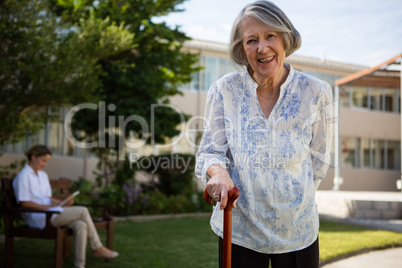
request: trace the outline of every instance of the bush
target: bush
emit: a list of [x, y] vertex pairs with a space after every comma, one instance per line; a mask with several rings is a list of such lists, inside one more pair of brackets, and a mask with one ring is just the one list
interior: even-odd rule
[[94, 198], [93, 191], [93, 186], [91, 182], [82, 177], [80, 177], [77, 181], [73, 181], [72, 191], [80, 190], [80, 194], [76, 196], [74, 200], [76, 202], [74, 203], [87, 204], [93, 204], [97, 199], [98, 198]]
[[13, 162], [7, 165], [0, 165], [0, 176], [1, 178], [6, 177], [11, 179], [15, 178], [19, 171], [25, 166], [26, 162], [26, 160], [24, 159], [22, 160], [16, 160]]
[[[26, 162], [26, 160], [17, 160], [7, 165], [0, 165], [0, 178], [8, 178], [12, 179], [15, 178], [18, 173], [24, 166]], [[0, 211], [1, 209], [0, 216], [0, 234], [3, 234], [5, 231], [4, 214], [3, 212], [5, 211], [3, 199], [3, 195], [1, 193], [0, 196]], [[17, 225], [22, 225], [23, 223], [22, 219], [20, 219], [17, 223]]]
[[[94, 203], [114, 205], [111, 214], [120, 216], [133, 215], [166, 214], [205, 211], [211, 211], [211, 206], [204, 201], [203, 192], [199, 192], [196, 188], [193, 175], [194, 173], [195, 157], [193, 155], [181, 154], [164, 154], [166, 155], [153, 156], [140, 158], [135, 165], [130, 164], [128, 159], [121, 163], [115, 171], [115, 177], [108, 186], [100, 188], [98, 192], [88, 181], [82, 180], [77, 183], [83, 193], [78, 196], [80, 202], [82, 198], [85, 203], [89, 200], [97, 199]], [[135, 181], [134, 176], [137, 169], [146, 171], [155, 175], [156, 180], [146, 183], [140, 184]]]
[[155, 156], [145, 157], [138, 159], [138, 168], [154, 174], [158, 177], [154, 187], [167, 196], [183, 195], [189, 198], [191, 198], [195, 190], [194, 176], [195, 158], [193, 155], [187, 154], [167, 154]]
[[162, 193], [158, 191], [155, 191], [144, 194], [146, 193], [140, 195], [139, 202], [136, 202], [136, 207], [137, 209], [132, 212], [139, 215], [162, 214], [172, 214], [194, 212], [199, 211], [197, 208], [197, 204], [191, 199], [183, 195], [173, 195], [169, 197]]

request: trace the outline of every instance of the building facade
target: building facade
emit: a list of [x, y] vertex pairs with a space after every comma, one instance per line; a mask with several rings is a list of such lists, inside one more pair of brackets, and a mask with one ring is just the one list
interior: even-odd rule
[[[397, 191], [396, 181], [400, 179], [400, 97], [399, 90], [386, 88], [354, 87], [341, 87], [339, 95], [339, 162], [334, 159], [335, 146], [333, 146], [331, 166], [319, 189], [328, 190], [333, 188], [335, 166], [339, 165], [339, 176], [343, 178], [343, 184], [339, 186], [341, 190], [372, 191]], [[142, 155], [171, 152], [196, 153], [199, 139], [202, 134], [202, 120], [208, 89], [214, 82], [225, 74], [236, 70], [229, 58], [227, 51], [227, 45], [223, 44], [196, 40], [190, 40], [185, 45], [186, 50], [200, 55], [200, 65], [203, 69], [194, 74], [191, 82], [180, 87], [183, 95], [170, 97], [171, 105], [180, 113], [190, 114], [192, 118], [180, 126], [182, 130], [181, 135], [162, 145], [157, 145], [152, 148], [146, 146], [129, 151]], [[40, 132], [30, 136], [24, 141], [17, 144], [11, 144], [3, 147], [4, 154], [0, 159], [0, 165], [22, 158], [23, 152], [32, 145], [39, 143], [48, 145], [54, 154], [52, 161], [47, 170], [51, 178], [65, 176], [75, 179], [81, 176], [90, 178], [98, 160], [83, 149], [73, 145], [65, 136], [64, 123], [68, 109], [60, 109], [48, 111], [59, 116], [59, 122], [49, 122], [46, 128]], [[329, 83], [334, 91], [334, 100], [338, 99], [335, 93], [335, 83], [338, 79], [362, 71], [367, 67], [293, 55], [284, 60], [295, 69], [315, 76]]]
[[[339, 165], [339, 176], [344, 181], [338, 189], [353, 191], [398, 191], [396, 183], [400, 178], [401, 163], [400, 154], [400, 91], [393, 88], [373, 88], [368, 85], [356, 87], [342, 87], [338, 98], [335, 94], [335, 82], [343, 77], [364, 71], [368, 67], [292, 55], [284, 61], [294, 66], [293, 68], [319, 78], [329, 83], [334, 91], [334, 100], [340, 100], [335, 104], [339, 105], [339, 161], [335, 161], [335, 142], [332, 147], [331, 157], [331, 165], [326, 178], [320, 185], [320, 190], [329, 190], [334, 188], [335, 167]], [[178, 106], [184, 112], [196, 116], [203, 116], [207, 92], [212, 83], [228, 72], [236, 70], [228, 57], [226, 45], [196, 40], [192, 40], [185, 45], [189, 51], [200, 54], [200, 63], [205, 69], [196, 74], [192, 82], [182, 87], [183, 95], [171, 98], [172, 103]], [[192, 153], [197, 151], [180, 144], [177, 149]], [[203, 124], [199, 123], [190, 127], [195, 129]], [[194, 132], [190, 128], [186, 131]]]

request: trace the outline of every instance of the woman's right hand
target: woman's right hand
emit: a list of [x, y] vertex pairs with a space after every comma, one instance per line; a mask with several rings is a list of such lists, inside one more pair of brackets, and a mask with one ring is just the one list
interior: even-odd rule
[[64, 206], [72, 206], [74, 203], [74, 197], [73, 197], [68, 201], [67, 202]]
[[[228, 191], [234, 187], [233, 181], [231, 179], [229, 174], [226, 169], [220, 165], [216, 164], [208, 168], [207, 173], [210, 178], [207, 183], [207, 190], [210, 196], [214, 198], [215, 195], [215, 201], [220, 202], [220, 209], [224, 209], [226, 207], [228, 199]], [[236, 206], [236, 200], [233, 204], [233, 208], [237, 207]]]

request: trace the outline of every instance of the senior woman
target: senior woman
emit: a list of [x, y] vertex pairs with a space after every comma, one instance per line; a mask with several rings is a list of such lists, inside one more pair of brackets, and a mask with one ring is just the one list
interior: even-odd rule
[[[319, 261], [318, 236], [319, 221], [315, 200], [315, 192], [321, 180], [325, 177], [329, 164], [329, 154], [331, 142], [331, 113], [332, 91], [328, 84], [316, 78], [293, 69], [291, 65], [284, 63], [285, 58], [301, 47], [301, 39], [300, 35], [283, 11], [270, 1], [257, 1], [245, 6], [234, 22], [229, 46], [231, 59], [243, 68], [239, 71], [228, 74], [214, 83], [209, 90], [205, 111], [204, 133], [197, 156], [196, 175], [206, 184], [208, 192], [218, 203], [213, 212], [211, 219], [211, 227], [218, 236], [223, 237], [223, 209], [226, 205], [228, 190], [235, 186], [241, 191], [232, 217], [232, 267], [268, 267], [270, 261], [273, 268], [299, 267], [308, 268], [318, 267]], [[222, 239], [219, 238], [220, 252], [222, 252]]]

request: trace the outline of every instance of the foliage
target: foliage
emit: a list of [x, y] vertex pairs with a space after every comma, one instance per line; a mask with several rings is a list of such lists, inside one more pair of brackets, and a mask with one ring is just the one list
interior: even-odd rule
[[89, 181], [82, 177], [80, 177], [77, 181], [73, 181], [73, 185], [71, 191], [73, 192], [79, 190], [80, 192], [81, 193], [74, 198], [75, 203], [86, 204], [92, 204], [97, 202], [97, 197], [94, 190], [95, 189], [93, 184]]
[[[107, 186], [99, 184], [98, 181], [94, 186], [84, 179], [74, 184], [75, 189], [79, 188], [81, 193], [77, 196], [76, 201], [81, 203], [85, 203], [90, 200], [87, 204], [94, 203], [114, 205], [110, 212], [114, 215], [132, 215], [165, 214], [204, 211], [210, 211], [211, 207], [204, 200], [203, 192], [201, 192], [196, 189], [193, 176], [195, 156], [183, 154], [169, 154], [139, 159], [137, 163], [130, 163], [127, 158], [114, 172], [116, 175], [115, 179]], [[135, 173], [137, 169], [144, 170], [144, 166], [148, 172], [153, 173], [158, 179], [145, 183], [138, 183], [135, 179]]]
[[152, 18], [181, 10], [176, 7], [185, 0], [125, 1], [107, 0], [103, 1], [91, 0], [12, 0], [1, 3], [0, 16], [0, 99], [4, 100], [0, 106], [0, 144], [17, 141], [24, 136], [40, 129], [51, 116], [49, 107], [72, 106], [88, 102], [97, 105], [97, 109], [79, 109], [72, 119], [73, 136], [79, 141], [90, 142], [95, 141], [100, 143], [93, 150], [100, 160], [101, 172], [99, 184], [108, 187], [115, 174], [123, 163], [121, 159], [125, 152], [125, 143], [130, 139], [141, 139], [146, 144], [163, 143], [168, 139], [179, 134], [178, 126], [190, 117], [169, 104], [168, 97], [180, 94], [178, 86], [191, 80], [192, 73], [199, 69], [196, 64], [198, 56], [182, 51], [183, 42], [189, 39], [178, 27], [170, 28], [164, 23], [153, 23]]
[[[19, 171], [23, 168], [26, 162], [25, 158], [22, 160], [16, 160], [8, 165], [4, 165], [0, 166], [0, 178], [7, 178], [14, 179]], [[2, 213], [5, 209], [3, 199], [3, 195], [0, 195], [0, 212], [1, 210], [0, 217], [0, 234], [3, 234], [5, 229], [4, 213]], [[14, 224], [16, 226], [26, 225], [25, 224], [20, 215], [15, 215]], [[1, 191], [1, 186], [0, 189]]]
[[[75, 114], [72, 124], [76, 140], [88, 142], [95, 141], [103, 143], [92, 149], [100, 159], [97, 183], [87, 195], [82, 192], [77, 200], [88, 201], [92, 198], [115, 204], [117, 208], [126, 208], [126, 214], [136, 203], [133, 198], [141, 198], [144, 205], [138, 212], [142, 213], [187, 211], [197, 203], [192, 180], [192, 167], [186, 172], [171, 170], [159, 170], [156, 188], [135, 184], [135, 171], [127, 166], [129, 162], [119, 160], [125, 152], [125, 144], [128, 138], [143, 139], [145, 144], [161, 143], [181, 133], [177, 126], [190, 118], [169, 105], [168, 97], [179, 94], [178, 85], [191, 81], [191, 75], [196, 69], [197, 56], [182, 50], [183, 42], [189, 39], [178, 27], [170, 28], [164, 23], [153, 23], [153, 17], [181, 11], [177, 7], [184, 0], [157, 0], [153, 1], [137, 0], [107, 0], [103, 1], [79, 0], [10, 0], [0, 4], [0, 98], [4, 100], [0, 106], [0, 144], [18, 139], [41, 128], [49, 116], [49, 107], [72, 106], [85, 102], [98, 103], [97, 110], [83, 109]], [[139, 189], [145, 189], [141, 194], [133, 195]], [[99, 119], [104, 119], [103, 130]], [[102, 107], [106, 113], [100, 115]], [[164, 199], [163, 205], [158, 204]]]
[[16, 160], [13, 162], [7, 165], [0, 165], [0, 178], [6, 177], [11, 179], [15, 177], [16, 177], [17, 173], [23, 168], [26, 162], [26, 160], [24, 159], [22, 160]]
[[138, 169], [146, 171], [154, 175], [155, 179], [147, 183], [143, 183], [139, 184], [134, 181], [126, 182], [123, 186], [123, 190], [126, 195], [124, 198], [126, 211], [127, 215], [136, 214], [155, 214], [178, 213], [202, 211], [210, 211], [211, 207], [205, 202], [203, 192], [197, 191], [193, 176], [195, 161], [194, 155], [184, 154], [166, 154], [155, 156], [145, 157], [141, 158], [134, 164]]
[[[12, 179], [16, 177], [18, 171], [22, 169], [26, 162], [26, 160], [17, 160], [7, 165], [1, 165], [0, 168], [0, 178], [8, 178]], [[3, 232], [5, 227], [3, 217], [4, 219], [4, 214], [0, 212], [0, 233], [2, 233]], [[4, 205], [3, 199], [3, 195], [0, 195], [0, 210], [3, 211], [4, 209], [3, 205]], [[21, 223], [22, 220], [16, 224], [21, 224], [22, 222]]]
[[95, 93], [101, 84], [99, 62], [117, 53], [128, 50], [131, 46], [133, 34], [128, 32], [123, 26], [112, 23], [109, 18], [100, 19], [92, 16], [73, 24], [56, 15], [53, 11], [53, 7], [45, 0], [11, 0], [0, 3], [0, 86], [0, 122], [2, 126], [0, 133], [0, 144], [17, 141], [26, 135], [42, 128], [47, 118], [47, 108], [68, 105], [75, 105], [79, 103], [96, 99]]
[[[99, 188], [87, 181], [82, 179], [79, 183], [74, 183], [73, 189], [80, 189], [80, 193], [75, 199], [75, 203], [86, 205], [95, 204], [104, 204], [110, 207], [108, 210], [111, 215], [119, 216], [136, 215], [169, 214], [185, 213], [194, 212], [211, 211], [211, 206], [205, 202], [202, 192], [195, 192], [192, 198], [182, 195], [174, 195], [168, 196], [156, 189], [149, 186], [147, 187], [133, 182], [125, 183], [122, 187], [114, 183], [106, 187]], [[92, 213], [99, 214], [99, 211], [89, 207]], [[80, 183], [81, 187], [76, 188]]]
[[[125, 205], [125, 210], [121, 211], [123, 215], [141, 215], [164, 214], [176, 214], [194, 212], [211, 211], [211, 206], [206, 203], [204, 199], [200, 200], [198, 199], [194, 200], [187, 197], [183, 195], [177, 195], [167, 196], [159, 191], [150, 191], [146, 193], [138, 191], [139, 192], [138, 196], [134, 199], [132, 203]], [[201, 201], [203, 203], [200, 205]], [[200, 195], [196, 195], [197, 197]]]
[[167, 196], [178, 195], [183, 195], [190, 198], [193, 194], [195, 189], [194, 177], [195, 157], [189, 154], [166, 154], [140, 158], [138, 161], [140, 168], [155, 175], [157, 179], [154, 187]]
[[115, 176], [114, 183], [119, 186], [122, 187], [130, 183], [134, 183], [135, 181], [135, 170], [136, 172], [135, 166], [131, 165], [130, 161], [129, 161], [128, 157], [126, 157], [124, 162], [122, 162], [122, 163], [115, 172]]
[[[134, 53], [123, 52], [114, 55], [112, 64], [108, 59], [101, 59], [100, 64], [105, 75], [101, 77], [102, 85], [96, 92], [97, 100], [101, 100], [96, 110], [85, 109], [77, 112], [71, 125], [76, 131], [76, 139], [90, 142], [99, 141], [103, 144], [92, 150], [98, 155], [102, 162], [104, 176], [107, 186], [110, 180], [107, 174], [113, 173], [117, 166], [121, 165], [112, 154], [120, 158], [125, 152], [125, 142], [131, 138], [143, 140], [144, 144], [159, 143], [164, 143], [166, 139], [176, 136], [179, 132], [177, 125], [187, 120], [189, 116], [175, 110], [170, 106], [167, 97], [179, 94], [178, 85], [191, 81], [191, 74], [199, 68], [194, 65], [197, 61], [197, 56], [193, 54], [182, 52], [182, 44], [189, 38], [177, 28], [171, 29], [164, 23], [153, 23], [151, 18], [173, 12], [180, 11], [176, 6], [184, 0], [173, 0], [141, 1], [134, 0], [124, 1], [55, 1], [59, 13], [73, 22], [92, 15], [99, 19], [108, 18], [119, 25], [124, 24], [125, 29], [135, 34], [132, 46]], [[103, 122], [100, 126], [100, 115]]]

